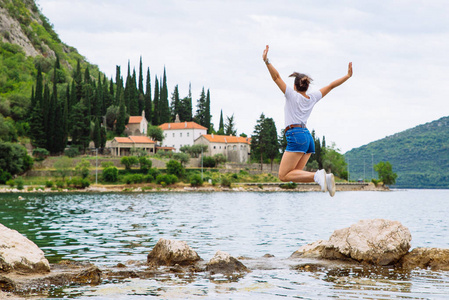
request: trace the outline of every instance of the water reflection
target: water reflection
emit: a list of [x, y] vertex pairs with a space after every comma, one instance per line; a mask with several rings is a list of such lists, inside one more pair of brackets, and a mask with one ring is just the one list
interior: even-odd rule
[[52, 291], [54, 297], [109, 297], [106, 295], [125, 295], [132, 298], [142, 295], [172, 298], [198, 297], [232, 299], [248, 298], [269, 299], [280, 297], [311, 299], [331, 297], [376, 299], [409, 298], [413, 299], [449, 297], [449, 272], [435, 272], [424, 270], [406, 273], [386, 268], [327, 268], [311, 264], [291, 267], [283, 261], [300, 246], [321, 239], [327, 239], [335, 229], [347, 227], [361, 219], [378, 218], [397, 220], [409, 228], [413, 238], [413, 246], [449, 248], [448, 191], [399, 191], [390, 193], [362, 192], [337, 193], [334, 199], [320, 193], [169, 193], [123, 194], [23, 194], [24, 200], [18, 200], [15, 194], [0, 194], [0, 223], [17, 230], [35, 242], [45, 253], [51, 263], [62, 259], [89, 260], [101, 266], [110, 266], [130, 260], [145, 261], [147, 254], [161, 237], [186, 241], [203, 259], [208, 260], [220, 249], [234, 256], [257, 258], [268, 253], [276, 257], [262, 262], [242, 261], [253, 266], [253, 272], [241, 278], [228, 278], [220, 275], [209, 277], [204, 274], [173, 274], [151, 278], [137, 278], [108, 282], [96, 287], [77, 287]]

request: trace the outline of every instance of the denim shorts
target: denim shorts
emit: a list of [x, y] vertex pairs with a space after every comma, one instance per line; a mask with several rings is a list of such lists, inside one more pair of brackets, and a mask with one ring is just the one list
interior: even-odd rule
[[290, 152], [315, 153], [315, 147], [313, 138], [308, 129], [306, 128], [295, 127], [288, 130], [285, 134], [287, 142], [287, 146], [285, 151]]

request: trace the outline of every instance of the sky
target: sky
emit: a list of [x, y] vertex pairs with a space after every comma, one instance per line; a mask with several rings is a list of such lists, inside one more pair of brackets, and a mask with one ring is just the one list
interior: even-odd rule
[[145, 75], [149, 66], [152, 87], [156, 77], [161, 78], [165, 67], [170, 98], [176, 84], [182, 97], [187, 96], [191, 84], [194, 110], [203, 88], [210, 91], [212, 121], [217, 131], [221, 109], [225, 119], [233, 115], [238, 135], [244, 133], [250, 137], [261, 114], [274, 119], [279, 135], [284, 126], [284, 96], [272, 80], [262, 59], [262, 53], [266, 45], [270, 46], [269, 59], [287, 85], [293, 86], [293, 78], [287, 77], [295, 71], [307, 74], [314, 80], [309, 90], [317, 90], [346, 74], [348, 63], [353, 62], [354, 75], [347, 82], [333, 90], [315, 106], [307, 125], [319, 137], [325, 136], [327, 146], [333, 143], [342, 153], [399, 132], [449, 115], [449, 85], [446, 81], [449, 67], [449, 6], [445, 0], [393, 0], [389, 1], [351, 0], [282, 0], [278, 1], [200, 0], [37, 0], [38, 5], [64, 43], [74, 47], [91, 63], [99, 66], [100, 70], [115, 80], [116, 65], [120, 65], [125, 77], [128, 63], [138, 72], [141, 56]]

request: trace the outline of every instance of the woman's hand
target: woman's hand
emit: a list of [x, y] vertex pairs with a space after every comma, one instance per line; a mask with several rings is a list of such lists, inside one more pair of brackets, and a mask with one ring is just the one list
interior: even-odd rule
[[269, 48], [269, 47], [267, 44], [266, 47], [264, 51], [263, 50], [263, 55], [262, 57], [264, 62], [268, 61], [267, 60], [267, 56]]
[[346, 74], [350, 77], [352, 77], [353, 74], [352, 63], [351, 61], [348, 66], [348, 74]]

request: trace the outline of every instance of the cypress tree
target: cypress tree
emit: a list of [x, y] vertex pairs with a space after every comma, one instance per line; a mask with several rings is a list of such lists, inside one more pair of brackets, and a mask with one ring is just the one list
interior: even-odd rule
[[178, 85], [176, 85], [173, 92], [171, 102], [171, 119], [173, 122], [176, 118], [176, 115], [180, 116], [181, 114], [181, 108], [179, 96]]
[[48, 132], [48, 126], [49, 122], [48, 121], [49, 113], [50, 97], [50, 93], [49, 89], [48, 84], [45, 84], [44, 89], [43, 99], [42, 100], [41, 107], [43, 118], [43, 126], [46, 133]]
[[76, 93], [76, 103], [78, 103], [81, 99], [82, 98], [84, 93], [83, 88], [82, 76], [81, 69], [80, 61], [78, 58], [77, 65], [75, 72], [73, 76], [73, 79], [75, 83]]
[[95, 119], [95, 123], [93, 133], [93, 139], [92, 139], [94, 143], [96, 149], [97, 148], [101, 148], [101, 131], [99, 119], [97, 116]]
[[139, 110], [139, 92], [137, 88], [136, 78], [136, 74], [135, 69], [133, 69], [133, 73], [131, 79], [129, 92], [130, 106], [130, 115], [135, 116], [141, 115], [141, 110]]
[[154, 96], [153, 105], [153, 113], [152, 118], [153, 116], [152, 125], [156, 125], [156, 126], [160, 124], [159, 121], [159, 85], [158, 80], [156, 75], [155, 80]]
[[160, 120], [159, 120], [161, 124], [170, 122], [170, 111], [168, 99], [168, 93], [167, 84], [166, 71], [164, 66], [164, 72], [160, 97], [160, 102], [159, 100], [160, 106], [159, 110], [160, 112]]
[[152, 108], [151, 89], [151, 85], [150, 70], [148, 67], [147, 72], [146, 82], [145, 97], [145, 116], [148, 122], [152, 123]]
[[125, 129], [126, 114], [126, 110], [123, 99], [120, 103], [119, 109], [119, 113], [117, 117], [116, 128], [116, 133], [117, 135], [121, 135]]
[[208, 127], [208, 133], [211, 133], [211, 122], [210, 105], [210, 92], [208, 88], [207, 92], [205, 109], [204, 114], [205, 114], [204, 119], [205, 125], [204, 125], [207, 129]]
[[139, 93], [143, 95], [144, 94], [143, 83], [143, 79], [142, 62], [142, 57], [140, 57], [139, 73], [139, 77], [138, 86]]
[[123, 87], [123, 82], [122, 82], [120, 66], [117, 65], [116, 68], [116, 90], [114, 106], [115, 104], [116, 106], [120, 105], [120, 98], [122, 93]]
[[40, 102], [36, 102], [35, 106], [32, 109], [30, 117], [30, 136], [31, 142], [34, 147], [45, 148], [47, 139], [45, 129], [43, 125], [44, 124], [41, 106]]
[[221, 109], [220, 118], [219, 129], [217, 133], [219, 135], [224, 135], [224, 127], [223, 114]]
[[105, 126], [101, 126], [100, 135], [100, 153], [103, 153], [103, 150], [105, 147], [107, 139], [107, 136]]

